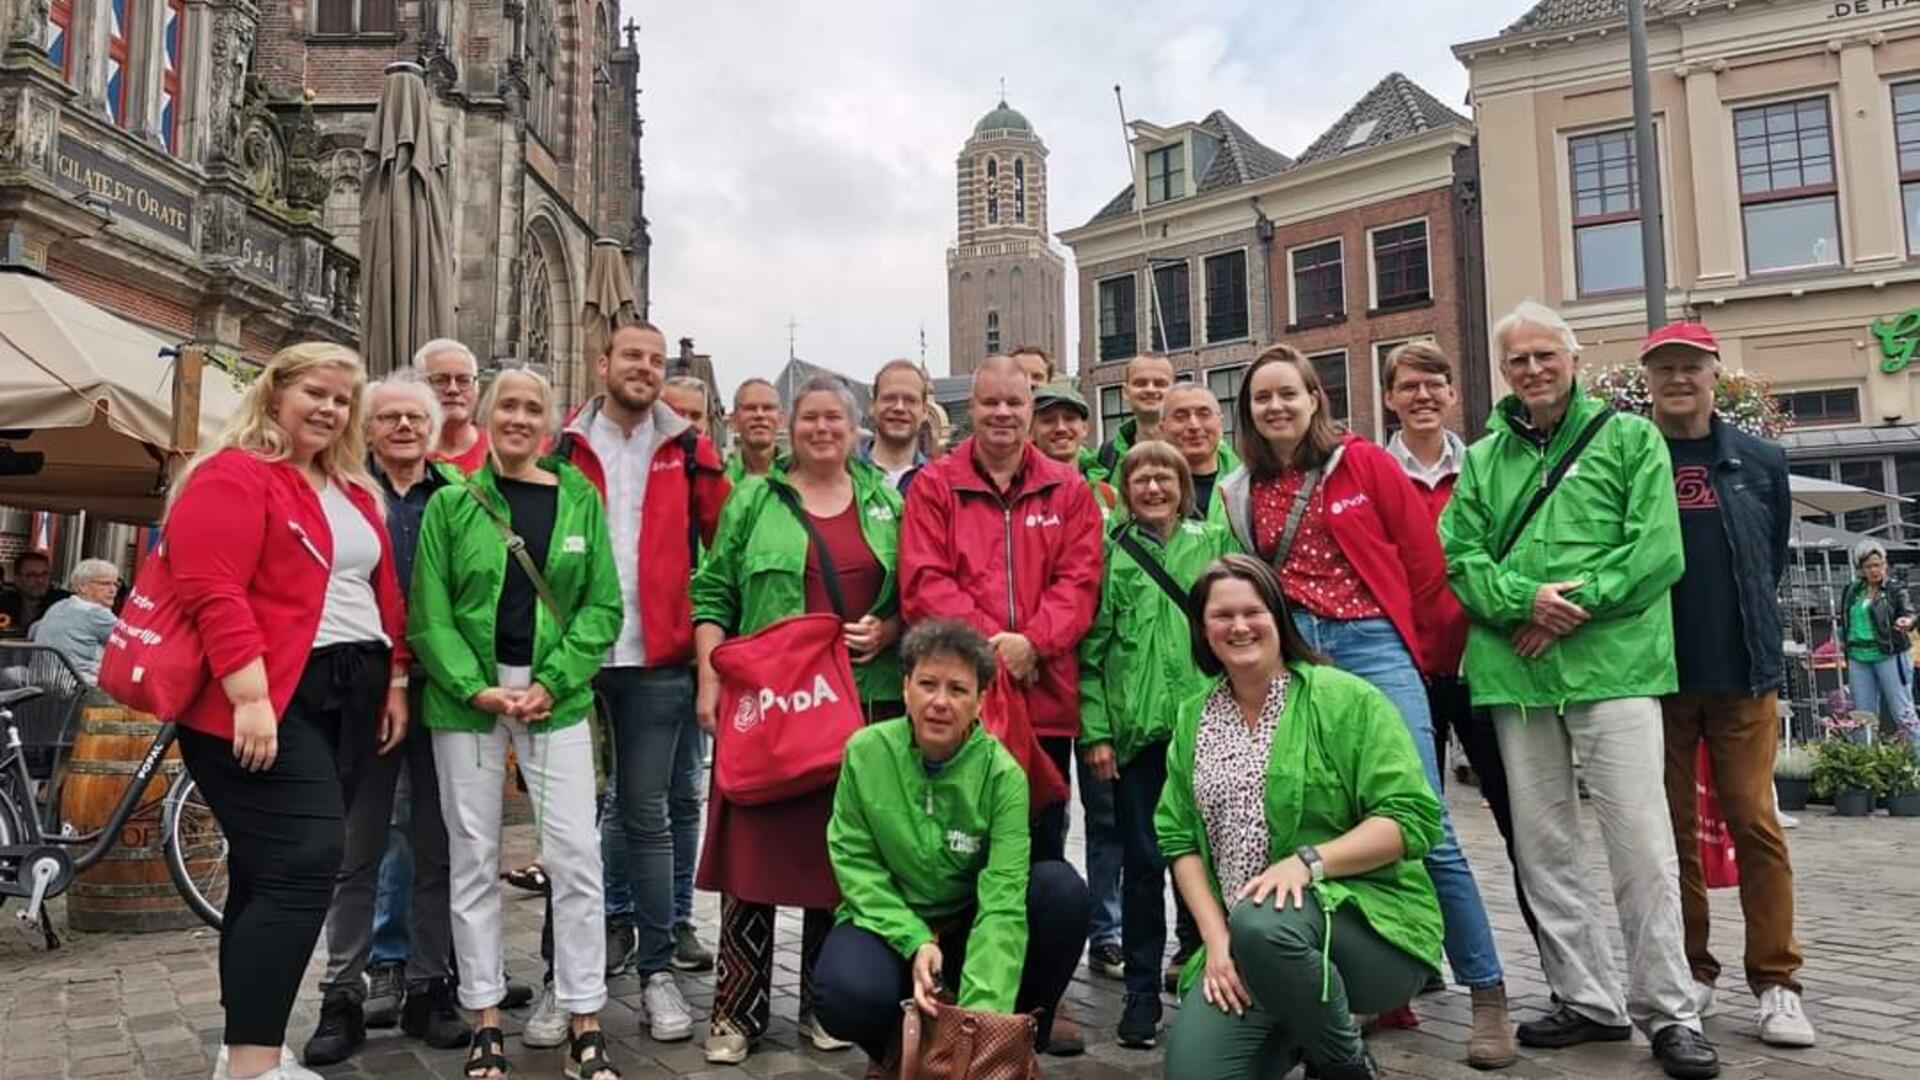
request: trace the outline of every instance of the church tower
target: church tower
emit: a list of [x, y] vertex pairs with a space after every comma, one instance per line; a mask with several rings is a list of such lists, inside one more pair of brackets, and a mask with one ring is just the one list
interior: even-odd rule
[[970, 375], [985, 356], [1009, 352], [1022, 345], [1039, 345], [1053, 357], [1059, 374], [1067, 374], [1063, 355], [1064, 260], [1050, 245], [1047, 209], [1046, 148], [1027, 119], [1003, 100], [980, 120], [957, 160], [957, 243], [948, 250], [949, 316], [949, 374]]

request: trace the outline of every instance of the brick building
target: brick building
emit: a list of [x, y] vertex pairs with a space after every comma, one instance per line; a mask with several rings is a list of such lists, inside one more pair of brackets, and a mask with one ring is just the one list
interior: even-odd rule
[[625, 246], [639, 309], [646, 311], [648, 248], [640, 164], [635, 29], [619, 25], [618, 0], [519, 0], [502, 5], [471, 0], [290, 0], [260, 8], [253, 67], [269, 95], [281, 99], [312, 91], [325, 181], [324, 220], [347, 247], [356, 248], [364, 142], [386, 64], [408, 59], [424, 66], [447, 159], [455, 254], [460, 271], [455, 334], [484, 359], [515, 358], [547, 365], [566, 403], [585, 395], [592, 381], [591, 358], [582, 356], [578, 328], [591, 246], [597, 237], [614, 237]]
[[1066, 365], [1059, 352], [1063, 336], [1065, 261], [1052, 247], [1048, 233], [1046, 147], [1026, 117], [1003, 101], [981, 119], [956, 160], [958, 240], [948, 251], [949, 371], [953, 376], [971, 374], [985, 356], [1007, 352], [1022, 345], [1039, 345]]
[[1471, 124], [1397, 72], [1382, 81], [1294, 159], [1263, 145], [1222, 111], [1180, 126], [1132, 125], [1138, 183], [1122, 191], [1085, 225], [1062, 234], [1079, 265], [1082, 383], [1099, 416], [1098, 435], [1127, 415], [1120, 387], [1126, 360], [1144, 350], [1168, 354], [1181, 379], [1204, 380], [1230, 409], [1250, 360], [1269, 342], [1287, 341], [1315, 358], [1337, 418], [1365, 436], [1384, 439], [1392, 420], [1379, 403], [1380, 363], [1394, 345], [1430, 338], [1462, 361], [1463, 407], [1455, 425], [1470, 430], [1487, 409], [1483, 295], [1480, 286], [1477, 189]]

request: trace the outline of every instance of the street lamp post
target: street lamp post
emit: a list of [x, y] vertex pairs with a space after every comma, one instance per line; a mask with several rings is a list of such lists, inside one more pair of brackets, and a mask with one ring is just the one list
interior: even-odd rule
[[1667, 291], [1662, 206], [1659, 182], [1659, 169], [1652, 118], [1645, 7], [1648, 0], [1627, 0], [1634, 134], [1638, 168], [1638, 180], [1646, 319], [1649, 332], [1667, 324]]

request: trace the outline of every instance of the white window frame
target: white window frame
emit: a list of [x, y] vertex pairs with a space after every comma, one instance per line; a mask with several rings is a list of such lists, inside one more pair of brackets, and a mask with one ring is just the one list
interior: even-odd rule
[[1105, 283], [1123, 278], [1132, 278], [1134, 285], [1135, 318], [1136, 356], [1140, 350], [1142, 326], [1140, 308], [1141, 292], [1140, 286], [1141, 270], [1135, 269], [1107, 275], [1094, 279], [1093, 306], [1093, 364], [1122, 362], [1118, 360], [1109, 361], [1102, 357], [1100, 352], [1101, 332], [1101, 288]]
[[1367, 312], [1379, 311], [1380, 306], [1378, 292], [1378, 272], [1375, 256], [1376, 248], [1374, 237], [1376, 233], [1402, 227], [1416, 223], [1422, 224], [1425, 232], [1425, 259], [1428, 282], [1428, 302], [1434, 301], [1436, 283], [1433, 271], [1433, 236], [1430, 216], [1423, 214], [1367, 228], [1365, 232], [1365, 241], [1368, 270], [1367, 278], [1368, 296]]
[[[1853, 267], [1859, 245], [1851, 242], [1848, 194], [1850, 187], [1848, 160], [1851, 149], [1843, 140], [1841, 103], [1835, 87], [1805, 87], [1723, 102], [1722, 124], [1729, 156], [1728, 193], [1733, 202], [1738, 229], [1737, 270], [1739, 281], [1764, 280], [1782, 275], [1841, 272]], [[1833, 148], [1835, 186], [1836, 240], [1840, 247], [1840, 258], [1833, 263], [1804, 265], [1755, 272], [1750, 269], [1745, 202], [1739, 180], [1736, 113], [1742, 110], [1817, 99], [1826, 101], [1830, 143]], [[1882, 81], [1887, 137], [1892, 147], [1890, 82]]]
[[1342, 304], [1338, 317], [1347, 318], [1351, 298], [1345, 275], [1347, 263], [1344, 234], [1337, 234], [1285, 248], [1287, 298], [1288, 302], [1286, 326], [1302, 325], [1296, 289], [1297, 273], [1294, 261], [1295, 253], [1324, 246], [1330, 242], [1337, 244], [1340, 251], [1340, 269], [1342, 285]]
[[1105, 405], [1108, 394], [1117, 395], [1123, 415], [1126, 409], [1124, 394], [1124, 384], [1120, 382], [1098, 384], [1094, 403], [1095, 420], [1099, 430], [1096, 434], [1097, 440], [1102, 444], [1110, 437], [1105, 424], [1107, 413]]
[[[1201, 254], [1198, 259], [1201, 270], [1200, 309], [1200, 330], [1198, 345], [1211, 345], [1250, 340], [1253, 335], [1253, 325], [1251, 315], [1251, 274], [1253, 267], [1253, 258], [1248, 244]], [[1212, 339], [1208, 330], [1210, 312], [1207, 300], [1207, 264], [1212, 259], [1231, 255], [1237, 252], [1242, 256], [1245, 291], [1244, 307], [1247, 312], [1247, 332], [1231, 338]]]
[[[1180, 257], [1177, 264], [1168, 256], [1166, 261], [1157, 263], [1150, 258], [1145, 269], [1145, 279], [1148, 283], [1149, 317], [1145, 342], [1147, 349], [1169, 355], [1191, 352], [1200, 347], [1200, 334], [1196, 334], [1193, 319], [1193, 258], [1189, 256]], [[1188, 321], [1188, 341], [1185, 346], [1173, 347], [1170, 341], [1162, 342], [1162, 348], [1153, 350], [1153, 341], [1159, 297], [1157, 275], [1161, 270], [1172, 271], [1177, 265], [1185, 271], [1188, 289], [1188, 303], [1186, 313]]]
[[1352, 423], [1352, 396], [1353, 378], [1350, 348], [1343, 346], [1335, 348], [1324, 349], [1305, 354], [1310, 364], [1316, 359], [1338, 355], [1342, 358], [1343, 368], [1346, 374], [1343, 389], [1348, 415], [1336, 418], [1330, 417], [1337, 424], [1345, 424], [1350, 430]]
[[[1236, 402], [1239, 395], [1245, 393], [1245, 373], [1251, 368], [1251, 360], [1217, 365], [1205, 370], [1199, 384], [1206, 387], [1219, 399], [1219, 391], [1214, 389], [1211, 383], [1211, 377], [1217, 373], [1238, 373], [1239, 383], [1234, 395]], [[1225, 400], [1220, 400], [1222, 419], [1227, 436], [1231, 439], [1233, 422], [1232, 409]]]
[[[1193, 164], [1190, 139], [1181, 139], [1144, 149], [1141, 156], [1142, 205], [1148, 207], [1159, 206], [1185, 198], [1193, 193], [1196, 181], [1192, 178]], [[1175, 150], [1181, 158], [1183, 179], [1178, 190], [1170, 191], [1165, 198], [1157, 201], [1152, 199], [1151, 160], [1153, 156], [1167, 150]]]

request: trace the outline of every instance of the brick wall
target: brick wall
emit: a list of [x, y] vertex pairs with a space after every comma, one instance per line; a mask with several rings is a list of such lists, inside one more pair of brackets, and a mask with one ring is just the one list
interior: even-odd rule
[[277, 4], [262, 4], [257, 34], [254, 70], [265, 78], [276, 95], [292, 96], [304, 85], [314, 88], [320, 101], [336, 104], [376, 101], [387, 64], [399, 59], [415, 60], [418, 50], [417, 38], [420, 4], [399, 3], [398, 17], [401, 33], [397, 39], [335, 40], [309, 39], [308, 29], [312, 24], [312, 0], [286, 0]]
[[[1378, 343], [1431, 335], [1451, 358], [1462, 355], [1451, 197], [1447, 189], [1437, 189], [1309, 221], [1289, 224], [1276, 229], [1271, 264], [1276, 338], [1311, 354], [1345, 348], [1347, 357], [1349, 412], [1353, 429], [1369, 438], [1380, 434], [1374, 411], [1380, 408], [1380, 373], [1375, 363], [1374, 346]], [[1367, 230], [1425, 216], [1428, 226], [1430, 303], [1382, 314], [1369, 312], [1371, 267]], [[1345, 316], [1334, 323], [1307, 328], [1295, 327], [1291, 306], [1289, 249], [1331, 240], [1337, 236], [1344, 239]], [[1458, 429], [1461, 421], [1457, 414], [1449, 422]]]
[[48, 260], [48, 273], [60, 287], [101, 307], [161, 333], [183, 339], [191, 337], [194, 331], [194, 313], [190, 307], [171, 299], [132, 288], [127, 279], [110, 277], [56, 257]]

